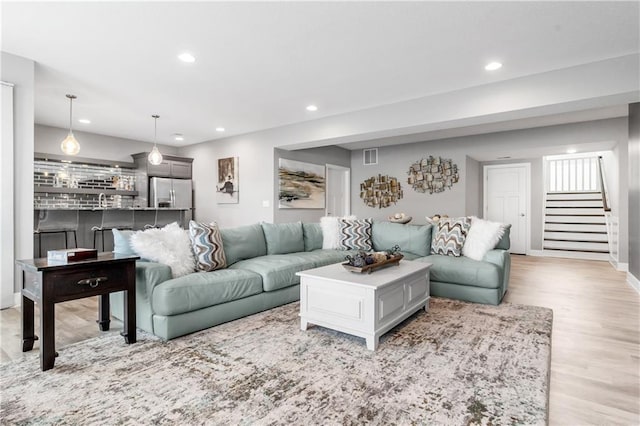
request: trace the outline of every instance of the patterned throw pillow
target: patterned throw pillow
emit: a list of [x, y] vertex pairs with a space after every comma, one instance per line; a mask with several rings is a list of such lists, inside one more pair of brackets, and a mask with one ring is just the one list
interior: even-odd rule
[[344, 250], [357, 250], [372, 251], [372, 219], [347, 219], [341, 218], [339, 221], [340, 228], [339, 239], [340, 248]]
[[459, 218], [452, 218], [440, 219], [436, 226], [436, 231], [432, 239], [431, 254], [435, 254], [459, 257], [462, 255], [462, 249], [471, 225], [471, 219], [468, 217], [463, 217]]
[[196, 260], [196, 270], [208, 272], [224, 268], [227, 266], [225, 254], [223, 249], [221, 233], [216, 223], [206, 224], [196, 222], [192, 220], [189, 224], [189, 234]]

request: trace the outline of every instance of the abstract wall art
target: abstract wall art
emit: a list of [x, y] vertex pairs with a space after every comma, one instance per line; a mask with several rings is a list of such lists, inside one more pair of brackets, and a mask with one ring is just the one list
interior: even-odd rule
[[216, 188], [216, 198], [218, 204], [235, 204], [239, 203], [239, 157], [229, 157], [218, 159], [218, 182]]
[[297, 209], [323, 209], [325, 206], [325, 166], [315, 164], [279, 158], [279, 208], [284, 209], [294, 208]]
[[375, 208], [386, 208], [397, 203], [397, 201], [403, 198], [403, 192], [400, 183], [396, 177], [380, 174], [378, 176], [371, 177], [360, 184], [360, 197], [367, 206]]
[[412, 186], [415, 191], [422, 193], [428, 192], [430, 194], [442, 192], [446, 189], [451, 189], [453, 185], [459, 181], [459, 177], [458, 166], [453, 163], [451, 159], [444, 159], [440, 157], [429, 156], [413, 163], [409, 168], [408, 175], [408, 184]]

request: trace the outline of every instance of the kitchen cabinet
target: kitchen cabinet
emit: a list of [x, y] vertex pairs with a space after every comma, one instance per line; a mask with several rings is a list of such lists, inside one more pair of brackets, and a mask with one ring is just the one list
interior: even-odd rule
[[148, 177], [165, 177], [185, 179], [192, 179], [192, 158], [163, 155], [163, 160], [161, 164], [157, 165], [153, 165], [148, 162], [148, 153], [140, 153], [131, 155], [138, 166], [138, 170], [145, 172]]

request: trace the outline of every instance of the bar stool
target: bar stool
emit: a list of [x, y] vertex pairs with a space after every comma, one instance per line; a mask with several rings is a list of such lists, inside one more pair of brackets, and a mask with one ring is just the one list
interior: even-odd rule
[[78, 210], [40, 210], [38, 216], [37, 224], [34, 233], [38, 238], [39, 257], [42, 257], [42, 234], [64, 234], [65, 240], [65, 248], [69, 249], [68, 238], [68, 233], [71, 232], [73, 233], [75, 248], [78, 248], [77, 239], [78, 222], [79, 214]]
[[90, 229], [93, 231], [93, 248], [97, 248], [96, 241], [97, 234], [100, 233], [101, 235], [102, 251], [105, 252], [104, 231], [110, 231], [113, 229], [132, 230], [134, 222], [134, 209], [104, 209], [102, 215], [101, 226], [94, 226]]

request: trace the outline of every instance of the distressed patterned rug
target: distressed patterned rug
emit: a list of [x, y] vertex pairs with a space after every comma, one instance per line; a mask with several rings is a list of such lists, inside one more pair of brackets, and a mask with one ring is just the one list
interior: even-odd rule
[[376, 352], [367, 351], [363, 340], [316, 326], [305, 332], [299, 329], [298, 302], [167, 342], [139, 332], [139, 342], [130, 346], [115, 332], [59, 349], [60, 355], [53, 370], [41, 373], [37, 351], [27, 354], [25, 360], [0, 365], [0, 421], [4, 424], [269, 424], [544, 424], [547, 418], [552, 319], [552, 312], [545, 308], [506, 304], [496, 307], [432, 298], [430, 313], [420, 311], [384, 336]]

